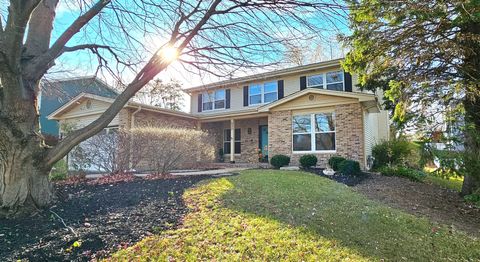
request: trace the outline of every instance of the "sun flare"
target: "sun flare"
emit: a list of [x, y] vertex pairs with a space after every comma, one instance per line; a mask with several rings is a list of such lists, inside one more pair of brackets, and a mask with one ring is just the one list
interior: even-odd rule
[[171, 62], [177, 59], [179, 54], [178, 55], [178, 51], [175, 47], [171, 46], [165, 46], [159, 51], [159, 55], [162, 59], [163, 60], [167, 62]]

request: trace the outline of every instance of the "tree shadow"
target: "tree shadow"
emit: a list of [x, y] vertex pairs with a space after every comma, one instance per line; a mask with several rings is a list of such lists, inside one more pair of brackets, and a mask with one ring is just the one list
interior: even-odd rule
[[233, 188], [223, 194], [221, 198], [224, 207], [235, 211], [275, 220], [287, 226], [292, 226], [314, 236], [336, 241], [339, 245], [356, 251], [363, 256], [374, 259], [427, 261], [432, 260], [463, 260], [467, 257], [480, 259], [480, 242], [471, 238], [460, 232], [456, 232], [445, 226], [434, 224], [424, 218], [419, 218], [396, 209], [390, 208], [378, 202], [371, 200], [341, 184], [310, 174], [297, 172], [283, 173], [276, 171], [257, 173], [253, 171], [247, 171], [242, 176], [225, 178], [233, 184]]

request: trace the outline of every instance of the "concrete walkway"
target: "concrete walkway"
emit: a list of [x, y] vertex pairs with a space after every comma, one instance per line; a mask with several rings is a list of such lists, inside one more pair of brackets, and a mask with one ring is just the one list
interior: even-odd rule
[[[170, 174], [174, 176], [185, 176], [206, 175], [219, 176], [226, 175], [230, 175], [233, 173], [248, 169], [250, 169], [246, 167], [237, 167], [233, 168], [226, 168], [207, 170], [176, 170], [171, 173]], [[107, 174], [87, 174], [86, 177], [88, 179], [94, 179], [102, 177], [106, 175]], [[135, 176], [140, 177], [145, 177], [151, 174], [149, 173], [137, 173], [139, 174], [134, 174]]]
[[237, 172], [248, 169], [249, 168], [243, 167], [238, 167], [236, 168], [228, 168], [209, 170], [198, 171], [186, 172], [174, 172], [170, 173], [171, 175], [178, 176], [183, 176], [202, 175], [216, 175], [227, 174]]

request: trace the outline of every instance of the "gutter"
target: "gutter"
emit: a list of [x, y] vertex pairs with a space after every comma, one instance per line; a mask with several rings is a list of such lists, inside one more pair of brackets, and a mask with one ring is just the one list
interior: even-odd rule
[[131, 118], [131, 122], [130, 129], [134, 128], [135, 124], [135, 116], [138, 112], [142, 110], [142, 106], [140, 104], [138, 108], [138, 109], [132, 113]]

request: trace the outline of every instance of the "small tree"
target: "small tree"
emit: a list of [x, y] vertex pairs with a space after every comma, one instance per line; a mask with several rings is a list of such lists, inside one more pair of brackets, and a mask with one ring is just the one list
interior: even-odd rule
[[148, 104], [164, 108], [174, 110], [181, 110], [184, 104], [184, 100], [182, 88], [181, 84], [177, 80], [172, 80], [169, 82], [163, 82], [160, 78], [152, 81], [148, 84], [137, 94], [137, 98], [142, 102]]

